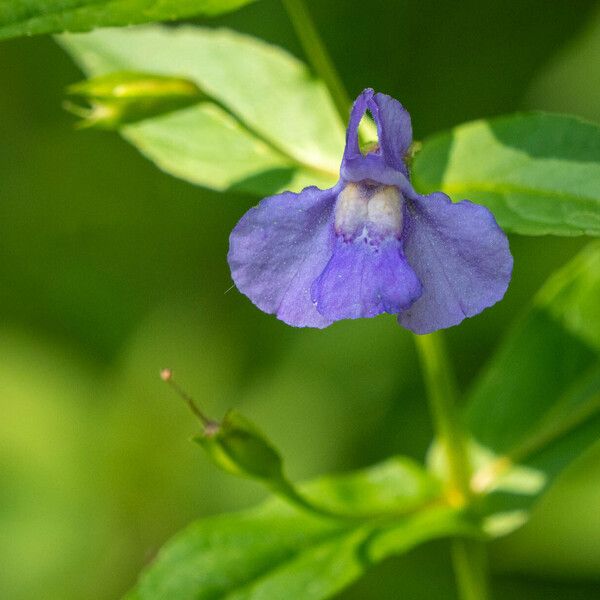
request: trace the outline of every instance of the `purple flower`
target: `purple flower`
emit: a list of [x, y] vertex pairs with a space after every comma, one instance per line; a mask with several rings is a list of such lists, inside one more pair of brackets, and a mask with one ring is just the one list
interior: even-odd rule
[[[228, 259], [235, 284], [256, 306], [293, 326], [323, 328], [338, 320], [375, 316], [384, 312], [396, 314], [401, 325], [420, 335], [455, 325], [502, 299], [510, 281], [513, 263], [506, 237], [489, 210], [466, 200], [454, 203], [441, 191], [424, 196], [416, 193], [410, 182], [405, 156], [412, 141], [410, 116], [400, 103], [389, 96], [366, 89], [356, 100], [352, 109], [338, 184], [326, 191], [310, 186], [299, 193], [286, 192], [266, 198], [244, 215], [231, 233]], [[358, 125], [368, 109], [377, 124], [378, 144], [372, 153], [361, 154], [358, 138]]]

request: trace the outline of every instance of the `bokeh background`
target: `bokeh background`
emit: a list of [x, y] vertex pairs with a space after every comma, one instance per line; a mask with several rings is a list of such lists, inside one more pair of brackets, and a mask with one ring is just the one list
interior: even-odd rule
[[[49, 36], [1, 43], [0, 55], [0, 599], [116, 599], [132, 585], [138, 572], [167, 538], [196, 517], [252, 505], [264, 496], [258, 486], [218, 473], [190, 440], [198, 425], [157, 376], [161, 367], [172, 366], [180, 383], [215, 417], [232, 405], [243, 410], [279, 443], [294, 479], [367, 465], [397, 451], [421, 458], [432, 436], [411, 337], [389, 318], [339, 323], [323, 331], [294, 330], [257, 310], [231, 286], [226, 259], [228, 232], [255, 199], [241, 194], [219, 194], [196, 188], [161, 173], [114, 133], [74, 131], [72, 119], [60, 109], [65, 87], [82, 76]], [[555, 110], [600, 121], [600, 6], [591, 0], [466, 0], [459, 2], [391, 0], [311, 1], [309, 5], [352, 96], [368, 85], [399, 98], [410, 110], [417, 139], [468, 119], [525, 109]], [[494, 545], [492, 552], [496, 598], [597, 599], [600, 582], [600, 451], [597, 447], [572, 466], [538, 507], [527, 527]], [[461, 388], [467, 389], [511, 323], [548, 275], [584, 246], [584, 238], [514, 238], [510, 238], [517, 268], [506, 301], [447, 333]], [[452, 575], [445, 542], [436, 542], [384, 564], [340, 597], [351, 599], [453, 599]], [[301, 50], [278, 0], [263, 0], [231, 15], [201, 24], [230, 27], [258, 35], [302, 57]]]

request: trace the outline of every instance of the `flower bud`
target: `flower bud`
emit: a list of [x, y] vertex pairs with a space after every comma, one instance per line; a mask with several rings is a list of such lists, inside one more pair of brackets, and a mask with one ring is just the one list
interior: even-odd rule
[[207, 452], [214, 463], [224, 470], [234, 475], [263, 480], [267, 483], [278, 486], [284, 482], [281, 457], [260, 431], [249, 421], [238, 412], [232, 410], [227, 413], [221, 423], [210, 423], [206, 425], [203, 434], [194, 438]]
[[139, 121], [186, 107], [206, 99], [206, 95], [191, 81], [181, 78], [134, 72], [116, 72], [110, 74], [92, 78], [70, 86], [67, 90], [68, 94], [82, 99], [89, 106], [81, 106], [68, 101], [64, 105], [66, 110], [82, 118], [77, 126], [110, 129], [115, 129], [127, 124]]

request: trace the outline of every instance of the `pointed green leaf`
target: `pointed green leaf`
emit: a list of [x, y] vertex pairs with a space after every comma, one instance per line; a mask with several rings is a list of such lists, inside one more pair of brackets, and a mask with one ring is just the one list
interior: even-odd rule
[[359, 577], [370, 567], [390, 554], [404, 552], [416, 545], [433, 538], [458, 534], [477, 535], [477, 530], [452, 508], [435, 503], [439, 489], [437, 482], [421, 468], [408, 459], [395, 458], [355, 474], [323, 478], [303, 487], [304, 494], [341, 512], [372, 511], [398, 511], [398, 517], [390, 521], [356, 522], [322, 518], [295, 509], [279, 500], [272, 500], [253, 510], [200, 520], [179, 534], [162, 549], [153, 564], [143, 573], [137, 587], [128, 595], [129, 600], [204, 599], [219, 598], [253, 600], [289, 597], [316, 600], [330, 597]]
[[461, 125], [449, 132], [433, 137], [425, 142], [421, 153], [416, 156], [413, 168], [413, 183], [420, 192], [444, 191], [454, 200], [468, 199], [487, 206], [494, 214], [499, 224], [506, 230], [528, 235], [556, 234], [568, 236], [585, 234], [600, 236], [600, 127], [573, 117], [549, 114], [518, 114], [487, 120], [481, 120]]
[[159, 2], [155, 0], [61, 0], [29, 0], [25, 2], [19, 1], [1, 3], [0, 8], [0, 39], [36, 34], [84, 31], [99, 27], [120, 26], [156, 21], [171, 20], [198, 15], [211, 16], [234, 10], [255, 0], [163, 0]]
[[[466, 414], [468, 425], [477, 443], [473, 448], [477, 471], [472, 481], [477, 492], [487, 493], [486, 510], [496, 513], [496, 518], [526, 519], [524, 512], [562, 469], [600, 438], [600, 285], [600, 243], [594, 242], [546, 283], [536, 297], [531, 308], [509, 334], [472, 391]], [[520, 515], [509, 511], [520, 510]]]
[[123, 128], [123, 135], [144, 154], [165, 171], [193, 183], [219, 190], [238, 189], [264, 195], [284, 189], [300, 189], [306, 185], [332, 186], [337, 180], [344, 139], [343, 127], [323, 84], [312, 77], [304, 65], [283, 50], [251, 37], [230, 31], [187, 27], [172, 29], [156, 26], [125, 30], [105, 30], [82, 35], [63, 35], [59, 42], [90, 77], [117, 71], [139, 71], [187, 78], [213, 100], [189, 108]]

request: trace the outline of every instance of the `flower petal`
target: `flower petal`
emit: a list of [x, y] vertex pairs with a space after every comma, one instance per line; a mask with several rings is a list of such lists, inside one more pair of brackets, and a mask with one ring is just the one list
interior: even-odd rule
[[387, 165], [400, 171], [404, 174], [408, 175], [407, 169], [403, 159], [412, 142], [412, 127], [409, 113], [398, 101], [390, 96], [378, 92], [372, 100], [378, 109], [370, 108], [378, 127], [378, 136], [382, 154]]
[[364, 238], [349, 243], [338, 237], [334, 253], [322, 274], [315, 282], [312, 288], [312, 297], [320, 313], [332, 320], [372, 317], [385, 312], [395, 314], [409, 307], [421, 293], [421, 285], [417, 277], [405, 259], [400, 241], [396, 239], [386, 240], [376, 248], [364, 243]]
[[311, 299], [310, 290], [312, 283], [324, 269], [332, 254], [334, 241], [333, 224], [333, 208], [338, 191], [337, 187], [325, 191], [310, 186], [298, 194], [287, 192], [266, 198], [244, 215], [231, 233], [228, 260], [235, 285], [260, 309], [277, 317], [292, 326], [323, 328], [332, 323], [317, 311]]
[[346, 144], [343, 157], [344, 161], [362, 157], [359, 144], [358, 131], [359, 125], [372, 100], [374, 93], [373, 89], [367, 88], [357, 97], [353, 104], [346, 133]]
[[492, 214], [488, 209], [465, 200], [454, 204], [444, 193], [437, 192], [427, 196], [415, 196], [408, 204], [410, 219], [404, 238], [404, 248], [409, 263], [417, 274], [423, 285], [423, 294], [412, 306], [398, 317], [400, 324], [420, 335], [458, 324], [466, 317], [471, 317], [497, 302], [504, 296], [511, 277], [513, 261], [506, 236], [497, 224]]
[[[364, 177], [365, 168], [377, 171], [388, 168], [398, 171], [408, 178], [408, 171], [404, 161], [404, 157], [412, 142], [412, 127], [409, 113], [398, 101], [387, 95], [380, 93], [375, 94], [372, 89], [368, 88], [359, 95], [353, 105], [347, 131], [346, 144], [342, 165], [342, 174], [345, 179], [352, 181], [356, 181]], [[378, 138], [378, 149], [366, 155], [361, 154], [358, 135], [358, 127], [367, 109], [371, 112], [377, 126]]]

